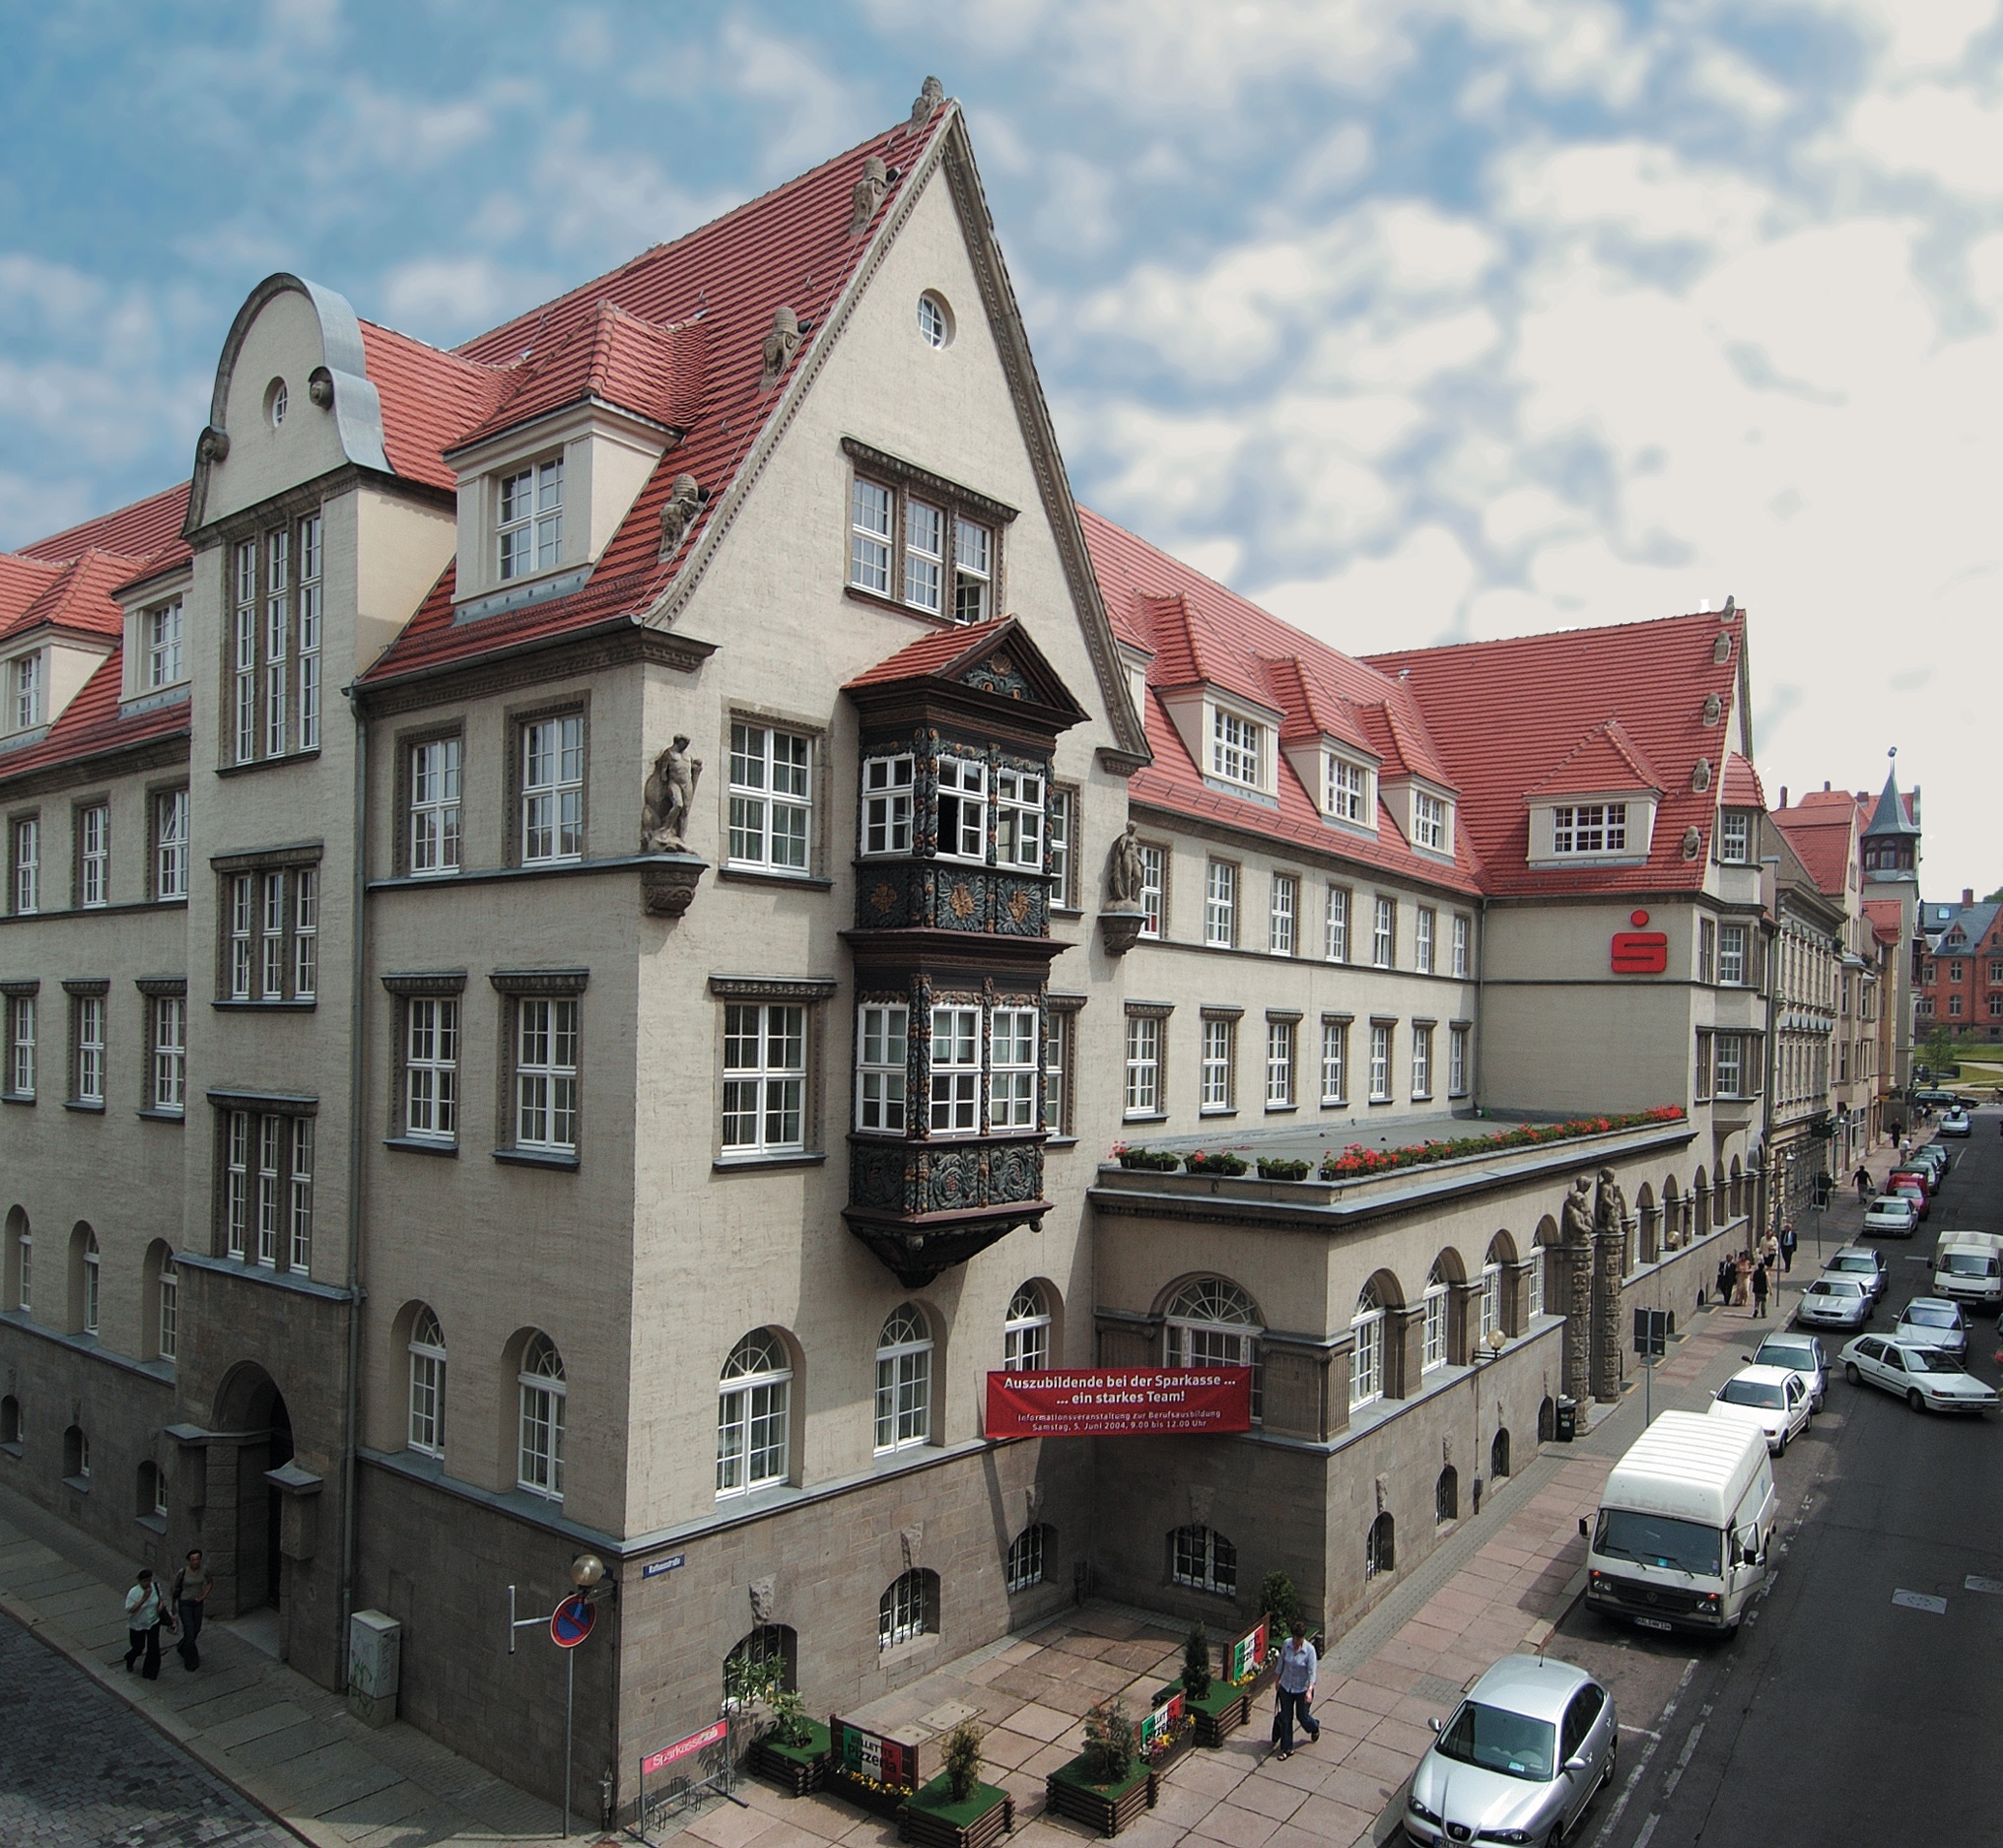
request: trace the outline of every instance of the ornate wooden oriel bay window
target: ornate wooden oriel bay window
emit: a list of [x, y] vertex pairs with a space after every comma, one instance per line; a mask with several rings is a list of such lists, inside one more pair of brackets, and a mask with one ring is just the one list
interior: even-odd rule
[[1044, 1076], [1051, 1027], [1044, 987], [1056, 945], [1047, 929], [1053, 894], [1051, 759], [1058, 735], [1085, 716], [1015, 619], [926, 637], [847, 687], [862, 716], [862, 760], [855, 834], [859, 874], [856, 928], [846, 933], [857, 973], [848, 1225], [908, 1287], [916, 1288], [1050, 1209], [1042, 1195], [1043, 1143], [1059, 1110]]

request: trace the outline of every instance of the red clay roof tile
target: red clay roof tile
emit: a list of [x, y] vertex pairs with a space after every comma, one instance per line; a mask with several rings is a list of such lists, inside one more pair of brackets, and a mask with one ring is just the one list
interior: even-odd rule
[[180, 541], [190, 485], [184, 480], [140, 501], [21, 548], [21, 555], [48, 562], [69, 563], [91, 549], [120, 555], [138, 563], [176, 552], [184, 558], [187, 549]]
[[1662, 794], [1665, 783], [1618, 719], [1609, 719], [1596, 726], [1538, 784], [1525, 793], [1529, 795], [1613, 792], [1634, 789]]
[[1840, 802], [1797, 806], [1771, 811], [1771, 817], [1820, 892], [1839, 898], [1846, 894], [1856, 827], [1856, 808], [1846, 795]]
[[1736, 808], [1753, 808], [1763, 810], [1767, 807], [1763, 792], [1763, 787], [1755, 766], [1741, 754], [1735, 751], [1727, 754], [1721, 785], [1721, 800], [1724, 805]]

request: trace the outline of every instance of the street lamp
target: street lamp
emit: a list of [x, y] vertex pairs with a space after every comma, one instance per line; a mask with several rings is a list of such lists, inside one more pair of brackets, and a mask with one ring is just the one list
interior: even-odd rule
[[588, 1591], [600, 1584], [606, 1578], [606, 1568], [602, 1560], [594, 1554], [586, 1551], [574, 1557], [570, 1567], [570, 1576], [573, 1584], [583, 1591]]
[[1473, 1514], [1479, 1514], [1483, 1483], [1481, 1472], [1483, 1460], [1482, 1444], [1483, 1428], [1480, 1413], [1480, 1376], [1484, 1363], [1498, 1358], [1505, 1344], [1505, 1337], [1499, 1329], [1491, 1328], [1473, 1349], [1471, 1359], [1473, 1369], [1476, 1448], [1472, 1486]]

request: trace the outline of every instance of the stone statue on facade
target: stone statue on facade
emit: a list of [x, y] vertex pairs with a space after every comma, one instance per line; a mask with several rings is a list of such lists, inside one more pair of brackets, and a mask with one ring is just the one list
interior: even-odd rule
[[1592, 1180], [1582, 1173], [1575, 1178], [1561, 1209], [1560, 1219], [1561, 1241], [1564, 1245], [1577, 1246], [1590, 1244], [1594, 1228], [1594, 1203], [1592, 1196]]
[[689, 755], [690, 739], [684, 734], [676, 734], [670, 746], [659, 754], [644, 790], [642, 852], [647, 853], [686, 853], [686, 829], [703, 762]]
[[1116, 910], [1137, 910], [1140, 907], [1144, 872], [1142, 852], [1137, 838], [1137, 824], [1130, 821], [1121, 836], [1117, 838], [1109, 854], [1107, 874], [1109, 907]]
[[852, 217], [848, 235], [854, 239], [867, 229], [888, 188], [888, 170], [885, 162], [877, 155], [864, 158], [862, 174], [855, 183], [852, 195]]
[[702, 505], [701, 492], [696, 477], [685, 472], [676, 475], [672, 482], [669, 497], [659, 511], [659, 557], [664, 560], [671, 557], [680, 545]]
[[802, 331], [796, 312], [792, 307], [783, 305], [774, 309], [772, 324], [763, 342], [763, 373], [760, 389], [769, 388], [782, 376], [800, 343]]
[[1618, 1237], [1623, 1236], [1627, 1220], [1627, 1208], [1623, 1194], [1612, 1169], [1603, 1168], [1598, 1175], [1594, 1214], [1594, 1228], [1597, 1233]]
[[907, 128], [916, 131], [928, 122], [943, 101], [944, 95], [942, 84], [936, 76], [929, 75], [925, 79], [919, 96], [915, 99]]

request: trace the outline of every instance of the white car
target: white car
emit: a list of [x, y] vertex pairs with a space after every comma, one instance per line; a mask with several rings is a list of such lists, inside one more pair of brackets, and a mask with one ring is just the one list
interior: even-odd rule
[[1784, 1368], [1795, 1372], [1809, 1394], [1811, 1414], [1822, 1411], [1825, 1403], [1829, 1373], [1828, 1358], [1819, 1336], [1784, 1331], [1764, 1338], [1753, 1355], [1741, 1356], [1753, 1365]]
[[1957, 1109], [1949, 1112], [1943, 1117], [1938, 1127], [1938, 1133], [1945, 1136], [1968, 1137], [1971, 1135], [1971, 1119], [1966, 1111]]
[[1878, 1233], [1910, 1238], [1918, 1225], [1918, 1210], [1909, 1198], [1898, 1195], [1887, 1195], [1874, 1199], [1867, 1209], [1863, 1223], [1865, 1234]]
[[1764, 1434], [1769, 1454], [1782, 1456], [1792, 1438], [1807, 1428], [1812, 1412], [1811, 1395], [1801, 1376], [1790, 1368], [1755, 1365], [1741, 1369], [1718, 1392], [1707, 1410], [1713, 1416], [1758, 1425]]
[[1852, 1383], [1867, 1382], [1903, 1397], [1913, 1409], [1960, 1410], [1978, 1414], [1993, 1408], [1999, 1403], [1996, 1390], [1964, 1372], [1959, 1362], [1938, 1348], [1902, 1344], [1881, 1336], [1863, 1335], [1847, 1343], [1841, 1353], [1846, 1378]]
[[1874, 1298], [1865, 1283], [1856, 1277], [1824, 1275], [1812, 1282], [1798, 1303], [1795, 1315], [1796, 1324], [1860, 1329], [1870, 1320]]

